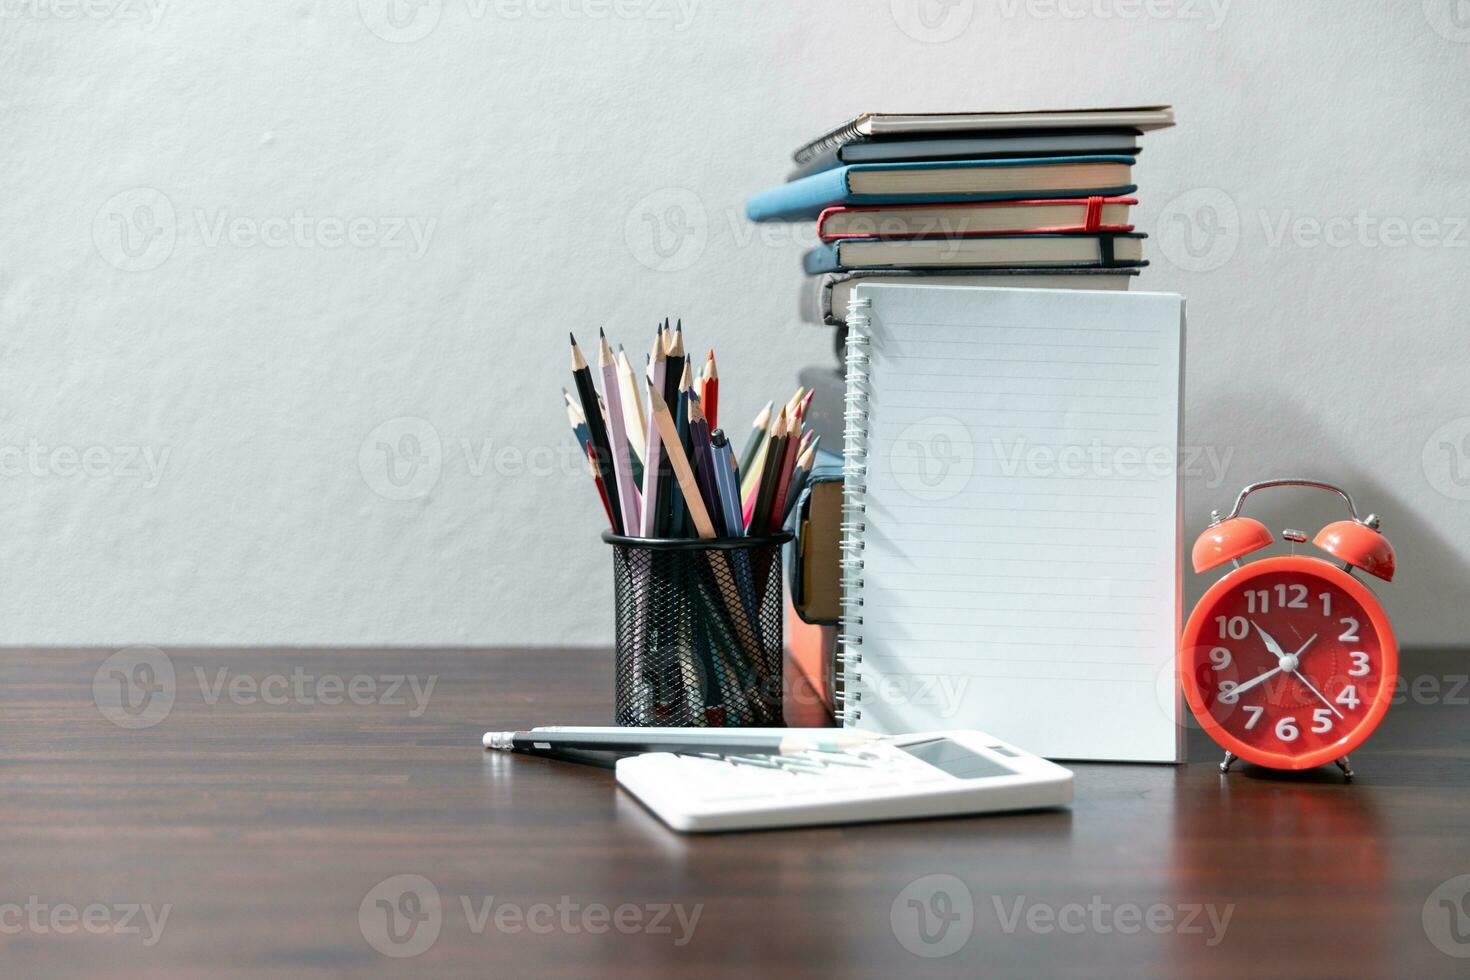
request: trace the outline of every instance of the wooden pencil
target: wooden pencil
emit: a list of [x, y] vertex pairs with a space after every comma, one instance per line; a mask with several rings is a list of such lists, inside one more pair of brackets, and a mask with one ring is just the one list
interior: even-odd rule
[[[775, 485], [766, 519], [766, 533], [774, 533], [780, 530], [785, 511], [784, 506], [797, 462], [797, 448], [799, 444], [799, 429], [797, 434], [789, 435], [784, 443], [782, 456], [777, 472]], [[799, 419], [794, 425], [800, 426]]]
[[631, 363], [625, 349], [620, 343], [616, 354], [624, 419], [630, 446], [640, 464], [646, 462], [645, 452], [647, 436], [643, 400]]
[[661, 329], [656, 334], [653, 351], [650, 356], [647, 389], [648, 422], [645, 447], [645, 460], [640, 527], [642, 537], [657, 537], [660, 533], [659, 516], [664, 504], [661, 498], [667, 465], [662, 456], [660, 439], [651, 419], [655, 401], [661, 401], [665, 376], [666, 360]]
[[715, 538], [715, 531], [700, 494], [699, 489], [667, 405], [661, 398], [653, 399], [652, 421], [656, 427], [680, 490], [698, 535], [702, 540]]
[[710, 350], [705, 364], [703, 389], [700, 394], [703, 411], [711, 430], [718, 428], [719, 386], [719, 381], [714, 352]]
[[781, 524], [784, 525], [809, 478], [815, 459], [816, 447], [813, 445], [806, 449], [798, 459], [795, 472], [782, 508]]
[[[672, 416], [677, 410], [678, 386], [682, 370], [683, 353], [681, 333], [677, 338], [665, 317], [661, 332], [665, 355], [665, 375], [659, 394]], [[656, 537], [666, 537], [673, 533], [673, 521], [677, 496], [673, 489], [674, 475], [668, 464], [668, 459], [666, 451], [664, 455], [665, 464], [660, 470], [657, 488], [659, 506], [656, 523]], [[652, 408], [650, 408], [650, 423], [652, 418]]]
[[754, 461], [756, 455], [766, 436], [770, 424], [774, 403], [769, 400], [755, 419], [743, 453], [739, 461], [739, 469], [741, 473], [748, 473]]
[[584, 453], [587, 453], [590, 443], [590, 435], [585, 418], [572, 400], [570, 394], [563, 388], [563, 393], [567, 400], [566, 407], [569, 423], [573, 433]]
[[625, 422], [617, 363], [604, 331], [600, 330], [598, 367], [603, 380], [607, 409], [607, 419], [622, 527], [631, 531], [641, 520], [638, 496]]
[[586, 458], [591, 476], [596, 487], [610, 526], [616, 534], [617, 526], [604, 482], [599, 473], [595, 449], [589, 445], [586, 449]]
[[[689, 362], [686, 357], [683, 366], [682, 375], [679, 381], [675, 401], [668, 406], [673, 417], [682, 448], [687, 459], [694, 460], [689, 427], [689, 404], [692, 393], [692, 380]], [[671, 519], [670, 536], [683, 537], [689, 533], [688, 522], [688, 511], [681, 496], [675, 495], [671, 503], [672, 515]]]
[[698, 396], [691, 394], [688, 400], [690, 439], [693, 448], [694, 470], [701, 494], [718, 537], [728, 536], [731, 532], [725, 527], [724, 513], [720, 503], [713, 448], [708, 425]]
[[622, 511], [621, 503], [617, 495], [616, 477], [607, 429], [590, 369], [573, 335], [569, 334], [571, 345], [572, 366], [575, 385], [588, 425], [592, 446], [595, 451], [595, 462], [612, 508], [614, 529], [618, 533], [624, 533], [620, 519]]
[[784, 455], [788, 423], [783, 409], [772, 426], [768, 447], [754, 490], [753, 499], [747, 502], [748, 512], [745, 516], [747, 533], [752, 536], [760, 536], [765, 529], [768, 520], [770, 503], [779, 476], [778, 470]]

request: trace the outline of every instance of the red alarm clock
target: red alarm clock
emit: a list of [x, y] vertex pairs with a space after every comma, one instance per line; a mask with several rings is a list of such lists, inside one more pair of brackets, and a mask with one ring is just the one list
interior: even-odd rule
[[[1227, 772], [1237, 757], [1264, 767], [1297, 771], [1335, 761], [1348, 779], [1353, 776], [1346, 757], [1372, 733], [1387, 711], [1397, 679], [1397, 643], [1379, 599], [1353, 572], [1357, 569], [1387, 581], [1395, 574], [1395, 555], [1374, 514], [1360, 519], [1349, 495], [1340, 488], [1315, 481], [1285, 478], [1245, 486], [1227, 517], [1214, 511], [1211, 524], [1193, 545], [1192, 560], [1197, 574], [1230, 562], [1232, 568], [1206, 592], [1188, 620], [1181, 641], [1178, 669], [1185, 696], [1201, 725], [1227, 752], [1220, 771]], [[1307, 487], [1333, 492], [1346, 503], [1352, 519], [1329, 523], [1311, 542], [1334, 559], [1296, 554], [1264, 558], [1242, 565], [1240, 559], [1273, 543], [1266, 526], [1240, 513], [1247, 498], [1255, 492], [1276, 487]], [[1307, 541], [1304, 533], [1287, 529], [1282, 536], [1295, 545]]]

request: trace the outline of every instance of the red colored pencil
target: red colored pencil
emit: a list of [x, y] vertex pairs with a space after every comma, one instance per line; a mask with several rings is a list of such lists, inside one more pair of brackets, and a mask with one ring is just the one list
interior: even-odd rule
[[719, 380], [716, 367], [714, 352], [710, 349], [704, 371], [705, 380], [701, 397], [701, 403], [711, 431], [718, 427], [718, 406]]
[[598, 470], [596, 452], [595, 448], [589, 444], [586, 448], [586, 455], [589, 465], [590, 472], [597, 489], [611, 529], [616, 533], [617, 527], [613, 517], [613, 512], [604, 482]]
[[[787, 439], [777, 475], [777, 481], [767, 514], [767, 533], [774, 533], [780, 530], [784, 516], [784, 503], [791, 483], [799, 454], [798, 449], [800, 440], [799, 436]], [[800, 426], [800, 408], [796, 425]]]

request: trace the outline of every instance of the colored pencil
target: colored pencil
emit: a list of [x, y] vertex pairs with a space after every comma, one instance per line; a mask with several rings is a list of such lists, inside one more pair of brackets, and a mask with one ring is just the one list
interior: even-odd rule
[[711, 442], [715, 459], [715, 477], [725, 521], [727, 536], [742, 536], [744, 532], [739, 494], [739, 481], [732, 449], [723, 430], [716, 429], [711, 434]]
[[624, 419], [630, 446], [640, 464], [645, 462], [645, 451], [647, 438], [646, 421], [640, 387], [625, 349], [620, 344], [616, 353], [620, 386], [620, 395], [624, 412]]
[[567, 391], [563, 388], [563, 393], [566, 399], [566, 407], [569, 423], [576, 438], [584, 453], [587, 454], [590, 444], [590, 433], [585, 418]]
[[769, 427], [749, 466], [742, 465], [741, 470], [743, 475], [741, 489], [742, 499], [749, 497], [757, 486], [769, 451], [772, 437], [777, 420], [784, 419], [785, 411], [783, 407], [778, 410]]
[[747, 481], [753, 481], [750, 491], [746, 494], [744, 518], [748, 534], [756, 537], [763, 533], [777, 474], [776, 470], [784, 454], [787, 422], [784, 407], [772, 423], [766, 452], [757, 472], [746, 476]]
[[573, 335], [569, 334], [571, 344], [572, 366], [575, 385], [588, 424], [592, 447], [595, 451], [594, 459], [611, 506], [614, 530], [620, 534], [624, 531], [620, 521], [622, 511], [621, 503], [617, 494], [616, 477], [609, 437], [590, 369]]
[[616, 534], [617, 526], [603, 480], [599, 473], [596, 456], [594, 448], [589, 445], [586, 449], [586, 458], [591, 476], [596, 487], [610, 526]]
[[[677, 337], [670, 328], [666, 317], [662, 329], [662, 334], [666, 361], [664, 381], [660, 388], [660, 395], [672, 414], [677, 411], [677, 396], [683, 361], [682, 334]], [[658, 538], [673, 535], [673, 519], [678, 496], [673, 490], [673, 474], [667, 464], [667, 452], [664, 453], [665, 465], [661, 467], [657, 486], [658, 498], [660, 502], [656, 527]], [[650, 408], [650, 421], [652, 416], [652, 408]]]
[[725, 527], [724, 512], [719, 499], [714, 454], [708, 425], [698, 396], [691, 394], [688, 400], [689, 427], [695, 465], [695, 472], [703, 500], [711, 516], [711, 520], [719, 537], [730, 536], [730, 531]]
[[[669, 406], [685, 457], [692, 461], [693, 455], [689, 431], [689, 400], [692, 394], [690, 369], [687, 358], [684, 363], [675, 398]], [[681, 497], [676, 494], [671, 502], [672, 508], [670, 535], [674, 537], [683, 537], [688, 535], [688, 512]]]
[[653, 399], [652, 420], [658, 430], [665, 454], [668, 458], [681, 493], [699, 537], [703, 539], [713, 539], [716, 535], [708, 513], [704, 505], [692, 470], [667, 405], [660, 399]]
[[798, 460], [782, 510], [781, 524], [784, 525], [809, 478], [814, 462], [816, 450], [816, 446], [811, 446], [804, 451]]
[[783, 447], [784, 451], [777, 472], [777, 481], [771, 501], [771, 508], [768, 514], [767, 533], [774, 533], [780, 530], [784, 514], [784, 504], [799, 455], [798, 449], [803, 435], [801, 430], [804, 407], [809, 402], [805, 399], [797, 409], [793, 426]]
[[755, 419], [743, 453], [739, 462], [739, 470], [743, 473], [748, 473], [757, 453], [765, 438], [770, 424], [774, 404], [769, 400]]
[[710, 350], [707, 359], [704, 372], [704, 384], [701, 394], [701, 402], [703, 410], [711, 430], [718, 427], [719, 388], [719, 379], [715, 359], [714, 351]]
[[655, 537], [660, 534], [659, 515], [663, 505], [660, 493], [661, 481], [668, 468], [661, 451], [661, 442], [657, 432], [651, 421], [655, 400], [661, 400], [666, 364], [662, 333], [658, 331], [649, 363], [648, 396], [647, 406], [649, 421], [647, 428], [645, 450], [645, 460], [640, 531], [642, 537]]
[[776, 435], [785, 426], [785, 412], [784, 407], [778, 409], [767, 432], [763, 447], [759, 451], [750, 469], [743, 472], [740, 488], [743, 518], [747, 528], [747, 533], [751, 533], [749, 527], [751, 517], [770, 455], [770, 451]]
[[630, 531], [641, 522], [640, 507], [623, 411], [617, 362], [604, 332], [599, 330], [599, 368], [603, 378], [614, 470], [617, 486], [617, 494], [621, 509], [621, 525]]

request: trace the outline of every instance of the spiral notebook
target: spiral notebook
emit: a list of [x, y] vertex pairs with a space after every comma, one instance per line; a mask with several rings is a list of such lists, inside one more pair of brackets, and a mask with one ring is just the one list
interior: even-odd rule
[[1171, 294], [864, 284], [855, 289], [848, 322], [843, 544], [844, 585], [838, 704], [844, 725], [891, 733], [974, 726], [1049, 758], [1173, 762], [1183, 758], [1183, 731], [1173, 665], [1180, 606], [1181, 484], [1178, 471], [1184, 329], [1183, 298]]

